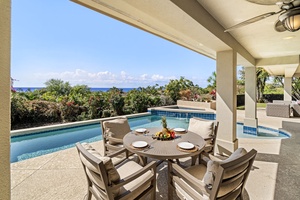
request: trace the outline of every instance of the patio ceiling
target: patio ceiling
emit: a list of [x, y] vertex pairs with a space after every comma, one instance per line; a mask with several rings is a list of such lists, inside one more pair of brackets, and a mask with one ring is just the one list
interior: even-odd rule
[[271, 75], [283, 75], [290, 77], [300, 74], [299, 60], [300, 50], [300, 31], [296, 32], [289, 32], [287, 31], [279, 33], [274, 30], [274, 24], [279, 15], [275, 15], [247, 26], [236, 29], [228, 33], [223, 32], [225, 29], [250, 18], [269, 12], [275, 12], [279, 10], [278, 5], [259, 5], [243, 0], [191, 0], [187, 1], [177, 0], [124, 0], [120, 1], [98, 0], [71, 0], [73, 1], [104, 14], [156, 35], [183, 46], [211, 58], [216, 59], [216, 52], [234, 49], [238, 54], [238, 65], [264, 67]]

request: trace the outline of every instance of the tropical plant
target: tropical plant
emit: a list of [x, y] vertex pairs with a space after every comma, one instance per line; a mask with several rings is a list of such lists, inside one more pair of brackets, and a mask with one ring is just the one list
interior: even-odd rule
[[90, 95], [91, 93], [90, 88], [86, 85], [76, 85], [72, 87], [71, 86], [70, 93], [71, 94], [75, 94]]
[[216, 89], [217, 85], [216, 87], [217, 75], [215, 71], [214, 71], [211, 76], [207, 79], [208, 84], [209, 83], [207, 87], [209, 91], [210, 97], [211, 98], [204, 100], [206, 101], [210, 101], [212, 98], [212, 100], [216, 100]]
[[207, 87], [209, 88], [216, 89], [216, 87], [217, 75], [215, 71], [214, 71], [210, 77], [209, 75], [209, 79], [208, 77], [207, 81], [209, 84]]
[[238, 70], [237, 86], [237, 94], [244, 94], [245, 92], [245, 69], [246, 68], [242, 67]]
[[124, 115], [123, 108], [125, 104], [125, 100], [123, 96], [123, 94], [124, 94], [122, 89], [119, 89], [115, 87], [113, 87], [107, 91], [109, 98], [109, 102], [114, 113], [114, 115]]
[[91, 92], [87, 85], [77, 85], [72, 87], [69, 83], [56, 79], [51, 79], [45, 83], [45, 88], [27, 92], [18, 91], [11, 94], [11, 113], [12, 129], [19, 127], [20, 124], [29, 124], [33, 126], [50, 123], [77, 121], [81, 120], [92, 119], [103, 117], [108, 117], [118, 115], [146, 112], [148, 108], [165, 105], [171, 105], [177, 103], [173, 100], [183, 98], [189, 99], [195, 95], [206, 91], [183, 77], [178, 80], [171, 80], [169, 84], [165, 86], [158, 86], [157, 84], [153, 86], [149, 86], [145, 88], [141, 87], [130, 91], [126, 94], [120, 89], [114, 87], [106, 92]]
[[299, 100], [300, 100], [300, 78], [298, 77], [293, 77], [292, 82], [292, 94], [294, 98], [294, 99]]
[[79, 117], [80, 115], [80, 119], [82, 119], [82, 115], [84, 112], [84, 116], [86, 112], [87, 114], [87, 108], [83, 106], [77, 104], [73, 101], [70, 101], [66, 98], [64, 98], [60, 103], [60, 108], [62, 121], [65, 122], [70, 122], [79, 121], [78, 115]]
[[51, 79], [46, 82], [45, 81], [46, 88], [45, 88], [47, 92], [49, 92], [55, 96], [65, 96], [70, 94], [72, 88], [69, 82], [65, 82], [61, 80], [57, 79]]
[[[300, 78], [298, 77], [293, 77], [292, 80], [292, 97], [295, 99], [299, 100], [300, 98]], [[283, 89], [284, 85], [284, 76], [276, 76], [275, 78], [274, 76], [273, 83], [278, 85], [282, 87]]]
[[[148, 108], [149, 108], [151, 104], [151, 99], [149, 94], [140, 89], [133, 89], [127, 93], [125, 101], [127, 106], [130, 106], [131, 110], [132, 108], [132, 113], [135, 113], [146, 112]], [[127, 109], [128, 111], [128, 108]]]
[[25, 121], [29, 122], [30, 123], [39, 123], [43, 122], [44, 123], [61, 122], [61, 115], [59, 107], [59, 104], [58, 104], [54, 102], [50, 102], [38, 100], [35, 100], [31, 101], [27, 101], [25, 104], [28, 112]]
[[270, 77], [267, 71], [262, 68], [257, 68], [256, 72], [257, 80], [257, 85], [256, 83], [257, 89], [257, 101], [259, 102], [263, 102], [263, 95], [266, 83], [266, 82], [269, 78]]
[[[108, 96], [104, 94], [106, 93], [98, 92], [94, 92], [91, 96], [90, 94], [86, 107], [88, 107], [88, 115], [90, 119], [94, 119], [103, 117], [104, 115], [104, 110], [108, 110], [110, 106], [107, 97]], [[105, 116], [107, 116], [106, 113]]]
[[27, 110], [25, 106], [25, 103], [27, 99], [23, 96], [19, 95], [19, 93], [15, 92], [16, 93], [11, 93], [11, 121], [12, 127], [13, 127], [18, 124], [22, 123], [22, 121], [27, 114]]
[[181, 98], [180, 92], [188, 89], [194, 86], [193, 82], [181, 76], [179, 80], [175, 79], [176, 80], [170, 80], [170, 82], [166, 85], [165, 89], [165, 93], [170, 96], [173, 100], [175, 102]]
[[165, 95], [161, 95], [160, 98], [161, 107], [162, 106], [173, 105], [177, 102], [173, 102], [175, 101], [169, 96]]

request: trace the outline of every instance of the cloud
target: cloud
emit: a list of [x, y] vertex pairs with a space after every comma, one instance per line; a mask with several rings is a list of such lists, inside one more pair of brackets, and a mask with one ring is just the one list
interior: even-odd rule
[[50, 79], [59, 79], [70, 82], [70, 84], [74, 85], [79, 84], [84, 84], [90, 87], [114, 87], [112, 86], [119, 87], [143, 87], [156, 84], [163, 85], [167, 84], [171, 79], [176, 79], [176, 76], [166, 76], [158, 74], [153, 74], [151, 75], [147, 74], [135, 75], [131, 75], [124, 71], [122, 71], [119, 73], [114, 73], [109, 71], [89, 72], [81, 69], [77, 69], [73, 71], [66, 71], [58, 73], [59, 72], [39, 73], [34, 74], [35, 79], [43, 81], [43, 83]]

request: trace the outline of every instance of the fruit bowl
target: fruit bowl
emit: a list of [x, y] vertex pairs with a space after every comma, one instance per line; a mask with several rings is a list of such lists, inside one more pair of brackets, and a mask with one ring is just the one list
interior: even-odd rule
[[169, 130], [165, 132], [160, 131], [156, 133], [153, 137], [154, 139], [161, 140], [171, 140], [175, 139], [176, 135], [175, 137], [175, 131], [171, 130]]

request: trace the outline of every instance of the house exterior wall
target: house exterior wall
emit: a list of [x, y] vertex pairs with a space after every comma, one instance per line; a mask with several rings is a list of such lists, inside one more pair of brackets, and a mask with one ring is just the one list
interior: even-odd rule
[[0, 184], [0, 199], [6, 200], [10, 199], [10, 62], [11, 30], [11, 0], [0, 0], [0, 31], [1, 35], [0, 40], [0, 81], [1, 79], [0, 88], [0, 175], [1, 179]]

